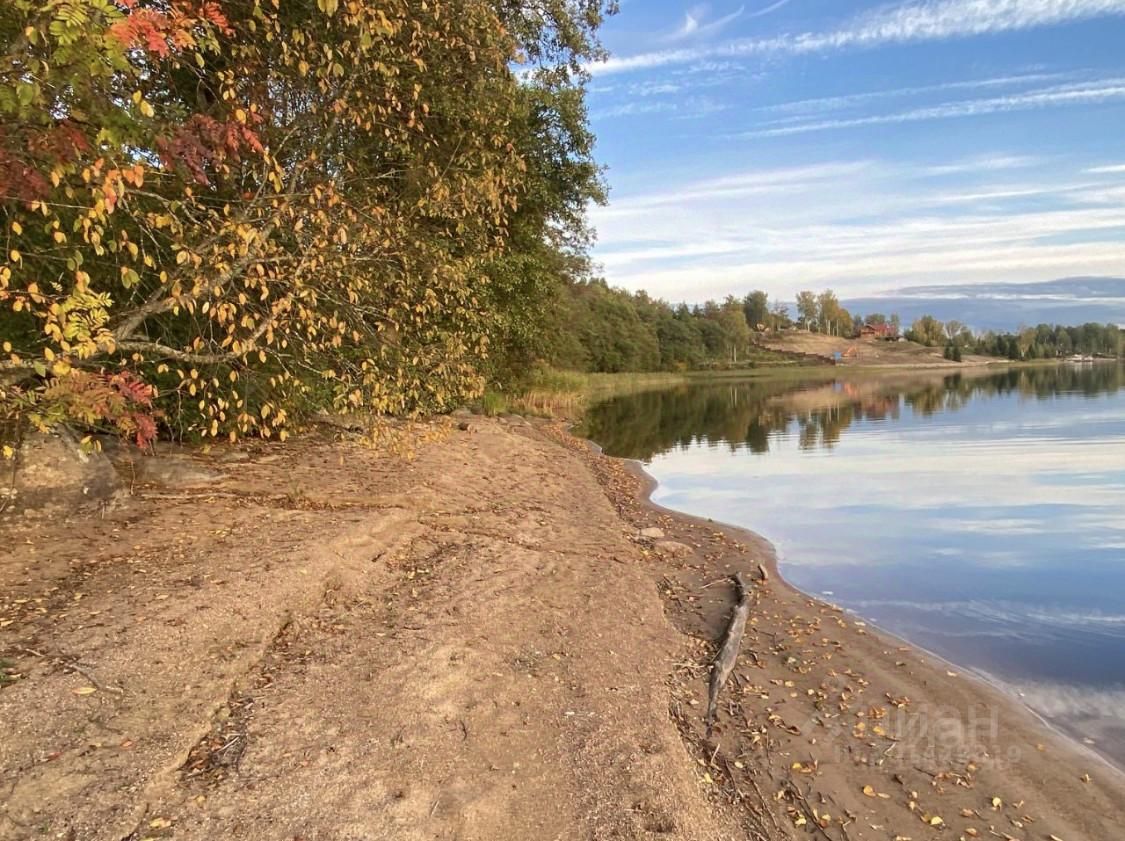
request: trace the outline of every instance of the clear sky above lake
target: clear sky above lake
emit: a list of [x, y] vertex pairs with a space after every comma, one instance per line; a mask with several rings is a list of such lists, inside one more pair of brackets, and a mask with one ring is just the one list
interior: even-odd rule
[[613, 57], [593, 69], [591, 112], [612, 190], [611, 204], [592, 213], [600, 238], [595, 255], [610, 283], [672, 299], [694, 301], [762, 288], [788, 301], [799, 288], [832, 287], [845, 298], [916, 284], [1033, 281], [1080, 275], [1125, 275], [1125, 0], [918, 0], [886, 4], [861, 0], [687, 0], [625, 0], [603, 34]]

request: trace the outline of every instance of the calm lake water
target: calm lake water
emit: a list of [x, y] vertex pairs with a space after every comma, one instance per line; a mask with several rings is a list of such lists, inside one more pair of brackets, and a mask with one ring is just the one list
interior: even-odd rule
[[849, 379], [835, 371], [813, 382], [722, 382], [615, 398], [591, 408], [585, 432], [613, 455], [641, 459], [660, 485], [653, 499], [670, 508], [751, 528], [777, 545], [784, 577], [802, 590], [823, 597], [1016, 693], [1032, 708], [1125, 766], [1125, 376], [1117, 365], [1087, 365], [967, 375], [900, 375]]

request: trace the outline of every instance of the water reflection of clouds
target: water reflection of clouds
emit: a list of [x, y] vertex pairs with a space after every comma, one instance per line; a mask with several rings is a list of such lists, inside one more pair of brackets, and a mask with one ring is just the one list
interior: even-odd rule
[[1027, 535], [1039, 534], [1048, 530], [1049, 524], [1042, 521], [1023, 518], [990, 518], [986, 520], [976, 520], [964, 519], [938, 519], [930, 520], [928, 524], [933, 527], [948, 530], [966, 532], [978, 532], [990, 534]]
[[[1018, 391], [973, 391], [956, 382], [900, 395], [899, 415], [870, 416], [859, 404], [810, 409], [815, 396], [755, 398], [753, 389], [702, 392], [695, 412], [690, 391], [682, 400], [647, 406], [650, 471], [660, 482], [654, 498], [668, 507], [756, 529], [778, 545], [784, 576], [809, 593], [831, 591], [834, 602], [965, 667], [995, 674], [1027, 695], [1028, 703], [1044, 715], [1065, 719], [1088, 718], [1085, 733], [1125, 730], [1125, 399], [1120, 374], [1109, 368], [1090, 372], [1090, 383], [1109, 392], [1092, 399], [1079, 391], [1050, 396], [1049, 370], [1034, 400]], [[894, 404], [893, 389], [876, 395], [882, 406]], [[1125, 739], [1120, 740], [1120, 758], [1125, 761]]]
[[[724, 515], [750, 513], [759, 521], [767, 509], [776, 517], [848, 507], [851, 516], [862, 515], [863, 508], [888, 505], [901, 512], [944, 512], [945, 516], [927, 523], [931, 528], [999, 533], [1034, 532], [1036, 519], [1018, 516], [1019, 509], [1040, 505], [1054, 507], [1050, 521], [1041, 521], [1042, 527], [1059, 530], [1059, 517], [1071, 519], [1078, 535], [1081, 529], [1104, 528], [1125, 534], [1125, 521], [1102, 512], [1125, 511], [1125, 436], [1096, 442], [1064, 441], [1035, 438], [1007, 442], [949, 441], [929, 452], [915, 451], [908, 437], [851, 435], [834, 451], [801, 452], [792, 445], [774, 450], [765, 458], [740, 448], [733, 459], [728, 451], [695, 448], [654, 457], [649, 468], [661, 483], [660, 500], [674, 493], [695, 512], [722, 519]], [[994, 510], [1000, 504], [1017, 511], [1014, 517], [999, 517]], [[768, 487], [768, 500], [761, 500], [763, 487]]]
[[1022, 681], [1008, 681], [984, 672], [984, 677], [1018, 694], [1030, 707], [1046, 717], [1074, 721], [1086, 719], [1108, 719], [1118, 725], [1125, 717], [1125, 685], [1118, 687], [1094, 689], [1066, 684], [1043, 681], [1030, 682]]
[[930, 601], [894, 599], [854, 599], [849, 602], [849, 609], [867, 615], [890, 609], [925, 615], [938, 615], [943, 633], [957, 633], [948, 627], [950, 618], [954, 617], [970, 622], [1007, 626], [1024, 634], [1050, 636], [1055, 630], [1077, 628], [1116, 637], [1125, 636], [1125, 613], [1090, 610], [1078, 611], [1069, 606], [1043, 605], [1030, 606], [1022, 602], [1012, 602], [999, 599], [980, 599], [935, 603]]

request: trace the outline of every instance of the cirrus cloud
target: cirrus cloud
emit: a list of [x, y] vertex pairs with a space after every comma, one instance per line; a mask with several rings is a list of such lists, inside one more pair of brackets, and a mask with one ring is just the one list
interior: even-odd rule
[[[862, 48], [1001, 33], [1102, 17], [1125, 15], [1125, 0], [928, 0], [862, 14], [835, 30], [782, 35], [769, 38], [744, 38], [713, 46], [672, 49], [611, 58], [590, 66], [591, 73], [603, 75], [685, 63], [707, 58], [783, 54], [803, 54], [850, 48]], [[686, 36], [701, 30], [698, 21], [692, 27], [690, 15], [684, 26]]]

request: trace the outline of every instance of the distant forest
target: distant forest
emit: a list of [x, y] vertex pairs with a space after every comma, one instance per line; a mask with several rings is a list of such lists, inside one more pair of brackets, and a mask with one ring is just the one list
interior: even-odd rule
[[755, 290], [741, 298], [731, 295], [720, 301], [710, 300], [700, 305], [671, 304], [642, 292], [631, 293], [598, 280], [565, 284], [559, 291], [550, 328], [542, 338], [541, 357], [555, 367], [593, 372], [638, 372], [733, 368], [751, 365], [769, 354], [756, 346], [756, 338], [764, 333], [801, 329], [842, 337], [856, 337], [866, 325], [879, 326], [888, 339], [901, 337], [931, 347], [942, 347], [946, 358], [960, 360], [964, 355], [975, 354], [1018, 360], [1064, 358], [1077, 354], [1112, 358], [1121, 356], [1121, 333], [1116, 325], [1087, 324], [1079, 326], [1037, 325], [1014, 332], [975, 332], [962, 321], [941, 321], [929, 315], [917, 319], [904, 330], [897, 313], [850, 313], [832, 290], [799, 292], [793, 303], [771, 299], [765, 291]]

